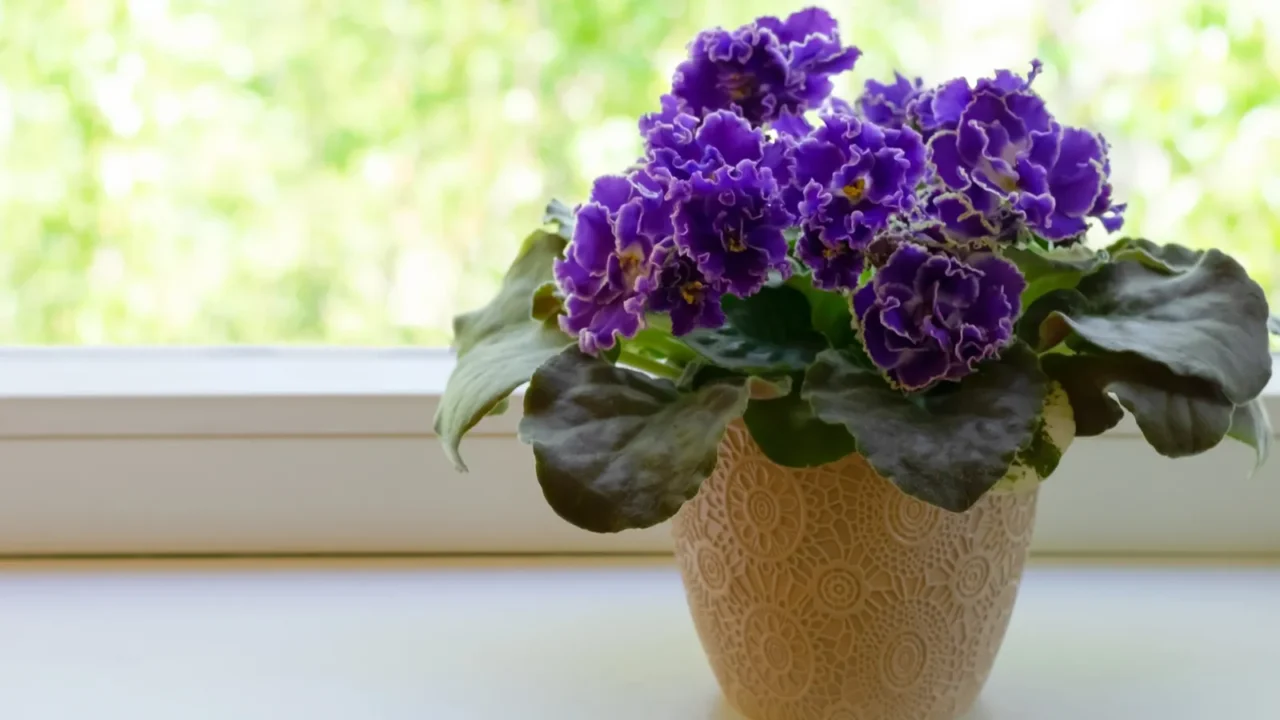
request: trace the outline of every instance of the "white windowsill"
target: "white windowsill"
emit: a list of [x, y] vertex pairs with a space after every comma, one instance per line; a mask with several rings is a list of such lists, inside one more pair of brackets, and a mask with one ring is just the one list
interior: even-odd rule
[[[0, 717], [27, 720], [184, 720], [305, 718], [309, 720], [493, 720], [513, 718], [580, 720], [742, 720], [722, 699], [693, 629], [677, 572], [669, 561], [608, 561], [372, 562], [0, 563]], [[1280, 717], [1280, 686], [1273, 681], [1280, 661], [1280, 625], [1275, 622], [1275, 599], [1280, 596], [1280, 568], [1033, 563], [1024, 578], [1018, 603], [990, 680], [968, 720], [1250, 720]]]
[[[548, 552], [666, 552], [671, 544], [665, 527], [601, 537], [569, 527], [547, 508], [533, 476], [531, 457], [515, 436], [520, 403], [503, 415], [485, 419], [461, 446], [473, 472], [459, 476], [444, 458], [430, 425], [453, 359], [445, 350], [296, 348], [54, 348], [0, 350], [0, 555], [42, 554]], [[1177, 461], [1162, 459], [1147, 447], [1130, 418], [1108, 435], [1078, 442], [1043, 492], [1034, 550], [1043, 553], [1280, 553], [1280, 458], [1249, 479], [1250, 452], [1232, 442], [1196, 458]], [[1280, 382], [1277, 377], [1265, 393], [1273, 418], [1280, 419]]]

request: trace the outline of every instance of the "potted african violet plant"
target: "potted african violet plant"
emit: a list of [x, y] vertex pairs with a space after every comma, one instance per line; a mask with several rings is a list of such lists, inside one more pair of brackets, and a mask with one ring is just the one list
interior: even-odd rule
[[697, 632], [728, 700], [752, 719], [952, 719], [970, 707], [988, 674], [1009, 620], [1028, 547], [1039, 483], [1050, 476], [1073, 437], [1103, 434], [1129, 411], [1156, 452], [1173, 458], [1202, 453], [1230, 436], [1266, 457], [1271, 430], [1258, 397], [1271, 376], [1267, 299], [1238, 263], [1224, 253], [1123, 236], [1095, 251], [1082, 241], [1090, 226], [1119, 231], [1125, 206], [1113, 200], [1106, 141], [1095, 132], [1058, 123], [1033, 88], [1038, 62], [1025, 76], [1006, 70], [977, 81], [869, 83], [853, 104], [831, 97], [833, 75], [852, 68], [860, 51], [843, 45], [830, 15], [813, 8], [785, 18], [764, 17], [738, 29], [699, 33], [655, 112], [638, 119], [645, 152], [630, 169], [597, 179], [587, 199], [574, 208], [552, 201], [544, 228], [531, 233], [490, 305], [455, 320], [457, 364], [436, 419], [438, 435], [459, 470], [461, 436], [526, 382], [519, 435], [532, 447], [538, 480], [551, 509], [575, 526], [604, 534], [673, 521], [677, 554]]

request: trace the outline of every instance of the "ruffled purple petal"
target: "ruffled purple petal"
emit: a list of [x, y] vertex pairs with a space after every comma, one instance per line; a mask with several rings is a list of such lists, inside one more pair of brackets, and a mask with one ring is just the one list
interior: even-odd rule
[[945, 375], [949, 367], [948, 353], [940, 347], [918, 349], [902, 353], [902, 359], [895, 365], [894, 379], [904, 390], [914, 391], [926, 388]]
[[925, 145], [918, 133], [910, 129], [883, 129], [853, 114], [825, 113], [811, 136], [794, 146], [795, 178], [786, 193], [798, 216], [805, 238], [798, 254], [824, 288], [850, 288], [865, 265], [865, 252], [876, 234], [886, 229], [894, 216], [912, 211], [916, 202], [916, 189], [927, 169]]
[[695, 262], [669, 240], [655, 248], [653, 271], [637, 283], [637, 289], [644, 299], [644, 304], [649, 311], [670, 314], [673, 334], [680, 336], [699, 328], [717, 328], [724, 324], [725, 318], [721, 304], [722, 290], [720, 286], [707, 278], [698, 270]]
[[1041, 67], [1036, 61], [1026, 79], [1005, 69], [971, 86], [961, 78], [924, 92], [911, 102], [908, 113], [927, 136], [937, 181], [951, 191], [963, 191], [963, 197], [949, 197], [930, 202], [935, 216], [951, 235], [966, 239], [994, 236], [1005, 231], [1010, 223], [1019, 224], [1052, 241], [1068, 241], [1087, 229], [1087, 218], [1097, 218], [1109, 231], [1119, 227], [1121, 210], [1111, 203], [1105, 144], [1099, 137], [1082, 130], [1061, 127], [1048, 111], [1042, 98], [1030, 88]]
[[[688, 58], [678, 66], [673, 78], [670, 105], [699, 116], [719, 110], [730, 110], [740, 114], [754, 126], [761, 126], [817, 107], [830, 95], [832, 88], [831, 75], [852, 69], [859, 54], [857, 48], [842, 46], [834, 19], [823, 10], [813, 8], [790, 15], [785, 21], [771, 16], [762, 17], [733, 31], [718, 28], [701, 32], [690, 45]], [[783, 124], [794, 128], [793, 120]]]
[[783, 230], [792, 224], [793, 216], [784, 208], [777, 183], [769, 170], [749, 161], [743, 161], [736, 166], [723, 167], [708, 175], [696, 175], [679, 183], [673, 188], [675, 244], [694, 261], [699, 271], [708, 279], [723, 286], [725, 290], [744, 297], [757, 292], [768, 279], [771, 270], [785, 274], [791, 270], [786, 256], [787, 245]]
[[590, 195], [590, 200], [602, 206], [610, 213], [616, 213], [626, 201], [630, 199], [632, 190], [632, 182], [624, 175], [604, 175], [594, 181]]
[[702, 122], [698, 129], [694, 140], [704, 151], [703, 160], [718, 165], [726, 164], [735, 165], [744, 160], [758, 160], [763, 156], [764, 134], [758, 129], [754, 129], [743, 117], [723, 111], [709, 114]]
[[891, 84], [885, 84], [869, 79], [865, 84], [863, 93], [857, 102], [859, 110], [866, 119], [878, 125], [889, 128], [902, 128], [909, 122], [908, 113], [909, 107], [919, 96], [922, 91], [923, 80], [919, 78], [912, 80], [895, 71], [895, 81]]
[[906, 390], [921, 390], [943, 380], [958, 380], [974, 370], [981, 361], [995, 357], [1012, 338], [1013, 323], [1019, 311], [1019, 299], [1026, 282], [1014, 265], [993, 253], [977, 253], [964, 261], [940, 247], [931, 248], [911, 242], [902, 242], [869, 282], [854, 294], [854, 310], [862, 329], [861, 336], [869, 356], [891, 381]]

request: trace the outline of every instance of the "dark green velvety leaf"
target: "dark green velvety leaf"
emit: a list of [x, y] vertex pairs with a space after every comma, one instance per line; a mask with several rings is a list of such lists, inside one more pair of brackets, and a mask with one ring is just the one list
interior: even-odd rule
[[1266, 410], [1260, 398], [1256, 398], [1248, 403], [1238, 406], [1234, 409], [1228, 436], [1255, 449], [1256, 459], [1254, 470], [1260, 469], [1268, 458], [1273, 436], [1273, 430]]
[[1072, 288], [1064, 288], [1050, 291], [1039, 298], [1024, 310], [1022, 317], [1017, 322], [1016, 330], [1017, 336], [1038, 352], [1044, 352], [1064, 341], [1071, 330], [1061, 323], [1043, 323], [1054, 312], [1070, 313], [1086, 304], [1087, 300], [1079, 291]]
[[435, 417], [434, 427], [447, 454], [457, 470], [465, 472], [467, 468], [458, 450], [463, 435], [488, 414], [492, 414], [511, 392], [529, 380], [537, 368], [574, 341], [552, 324], [530, 321], [503, 329], [479, 341], [460, 359], [448, 380]]
[[855, 439], [859, 451], [881, 475], [898, 485], [904, 492], [947, 510], [959, 512], [969, 508], [1006, 474], [1019, 449], [1027, 446], [1039, 424], [1049, 384], [1033, 351], [1020, 342], [1005, 349], [1000, 359], [983, 364], [978, 371], [945, 388], [945, 392], [908, 395], [890, 387], [879, 374], [859, 366], [841, 351], [824, 351], [807, 373], [802, 393], [822, 421], [843, 424]]
[[1234, 406], [1213, 383], [1197, 378], [1175, 374], [1164, 365], [1133, 353], [1106, 353], [1093, 355], [1047, 355], [1041, 358], [1045, 372], [1064, 386], [1076, 415], [1077, 434], [1081, 436], [1097, 435], [1115, 425], [1122, 415], [1112, 395], [1133, 415], [1146, 440], [1162, 455], [1176, 458], [1198, 454], [1216, 446], [1226, 434], [1231, 425]]
[[676, 381], [677, 389], [681, 391], [693, 391], [711, 382], [733, 378], [745, 378], [745, 375], [718, 367], [706, 361], [699, 360], [690, 363], [684, 367], [681, 375]]
[[484, 307], [454, 318], [454, 343], [459, 360], [448, 381], [434, 420], [434, 428], [445, 451], [457, 470], [465, 472], [467, 468], [458, 450], [463, 435], [485, 416], [494, 412], [511, 392], [529, 379], [538, 366], [572, 342], [572, 338], [559, 331], [551, 311], [543, 304], [545, 322], [533, 318], [535, 293], [546, 296], [545, 284], [552, 279], [552, 265], [567, 243], [562, 236], [537, 230], [527, 238], [519, 255], [507, 272], [498, 294]]
[[748, 404], [747, 389], [741, 379], [714, 382], [692, 392], [680, 392], [671, 381], [649, 377], [586, 355], [573, 346], [548, 360], [533, 376], [526, 393], [519, 437], [533, 447], [538, 479], [548, 503], [559, 516], [578, 527], [602, 534], [656, 525], [670, 518], [696, 491], [715, 466], [719, 444], [729, 423], [740, 416]]
[[1084, 276], [1106, 263], [1108, 254], [1094, 251], [1081, 244], [1068, 249], [1058, 250], [1039, 250], [1031, 248], [1008, 248], [1003, 251], [1005, 257], [1014, 262], [1027, 280], [1027, 287], [1021, 296], [1024, 310], [1041, 297], [1057, 290], [1074, 288]]
[[516, 259], [506, 273], [497, 295], [484, 307], [455, 317], [453, 322], [454, 338], [453, 345], [460, 357], [465, 355], [476, 343], [506, 327], [531, 320], [533, 296], [540, 287], [553, 280], [553, 262], [562, 255], [568, 241], [559, 235], [539, 230], [531, 234], [525, 241]]
[[843, 425], [826, 423], [815, 417], [811, 405], [800, 396], [800, 383], [796, 383], [791, 393], [779, 399], [763, 400], [752, 399], [744, 415], [744, 421], [753, 438], [767, 457], [777, 464], [789, 467], [814, 467], [838, 460], [855, 451], [856, 447], [852, 437]]
[[811, 327], [809, 303], [800, 291], [786, 285], [774, 288], [766, 288], [745, 300], [726, 295], [723, 302], [727, 321], [725, 326], [712, 330], [698, 330], [683, 337], [685, 344], [711, 362], [727, 369], [755, 374], [785, 373], [803, 370], [819, 352], [827, 347], [827, 341]]
[[1058, 466], [1062, 457], [1076, 436], [1074, 416], [1067, 393], [1060, 385], [1051, 383], [1042, 413], [1042, 417], [1028, 444], [1018, 450], [1009, 471], [993, 489], [1019, 492], [1032, 489], [1051, 476]]
[[793, 381], [789, 376], [767, 378], [756, 376], [748, 376], [712, 365], [702, 361], [697, 361], [686, 365], [676, 383], [677, 389], [681, 391], [695, 390], [713, 382], [732, 379], [747, 383], [749, 398], [767, 400], [786, 396], [792, 391]]
[[1114, 398], [1098, 385], [1096, 379], [1087, 373], [1076, 371], [1073, 356], [1051, 355], [1041, 357], [1042, 368], [1049, 377], [1064, 388], [1073, 411], [1076, 437], [1090, 437], [1100, 435], [1113, 428], [1123, 419], [1124, 410]]
[[848, 347], [857, 343], [857, 336], [853, 324], [852, 312], [849, 297], [842, 293], [822, 290], [814, 287], [810, 276], [806, 274], [795, 274], [786, 283], [803, 294], [810, 305], [810, 319], [812, 327], [826, 337], [831, 347], [836, 348]]
[[572, 207], [557, 199], [552, 199], [546, 207], [544, 215], [544, 222], [554, 224], [557, 228], [558, 234], [567, 240], [571, 239], [574, 231], [576, 217]]
[[1194, 267], [1205, 253], [1201, 250], [1196, 250], [1174, 243], [1159, 244], [1145, 238], [1122, 238], [1108, 247], [1108, 252], [1115, 261], [1127, 260], [1135, 261], [1152, 269], [1168, 274], [1174, 274], [1184, 272]]
[[1108, 265], [1083, 279], [1077, 288], [1089, 301], [1079, 308], [1051, 313], [1040, 327], [1041, 336], [1053, 337], [1071, 332], [1091, 345], [1111, 352], [1133, 352], [1168, 368], [1174, 374], [1201, 379], [1215, 386], [1232, 404], [1242, 404], [1256, 397], [1270, 380], [1272, 366], [1267, 328], [1268, 308], [1264, 292], [1235, 260], [1217, 250], [1208, 250], [1190, 269], [1170, 274], [1140, 262], [1124, 261]]

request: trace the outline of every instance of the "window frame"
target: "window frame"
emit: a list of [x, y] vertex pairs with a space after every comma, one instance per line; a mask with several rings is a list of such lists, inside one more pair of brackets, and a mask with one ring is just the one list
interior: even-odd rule
[[[666, 553], [671, 548], [667, 527], [609, 535], [588, 534], [564, 523], [546, 506], [534, 477], [531, 456], [516, 434], [520, 404], [479, 424], [462, 444], [472, 472], [458, 475], [444, 457], [430, 425], [454, 357], [448, 350], [405, 348], [226, 348], [20, 348], [0, 350], [0, 555], [143, 555], [485, 553]], [[1078, 440], [1042, 493], [1034, 551], [1043, 554], [1267, 554], [1280, 552], [1280, 461], [1274, 461], [1250, 478], [1251, 451], [1230, 441], [1201, 456], [1175, 461], [1162, 458], [1149, 449], [1130, 417], [1103, 437]], [[1272, 380], [1263, 400], [1274, 417], [1280, 417], [1280, 380]]]

